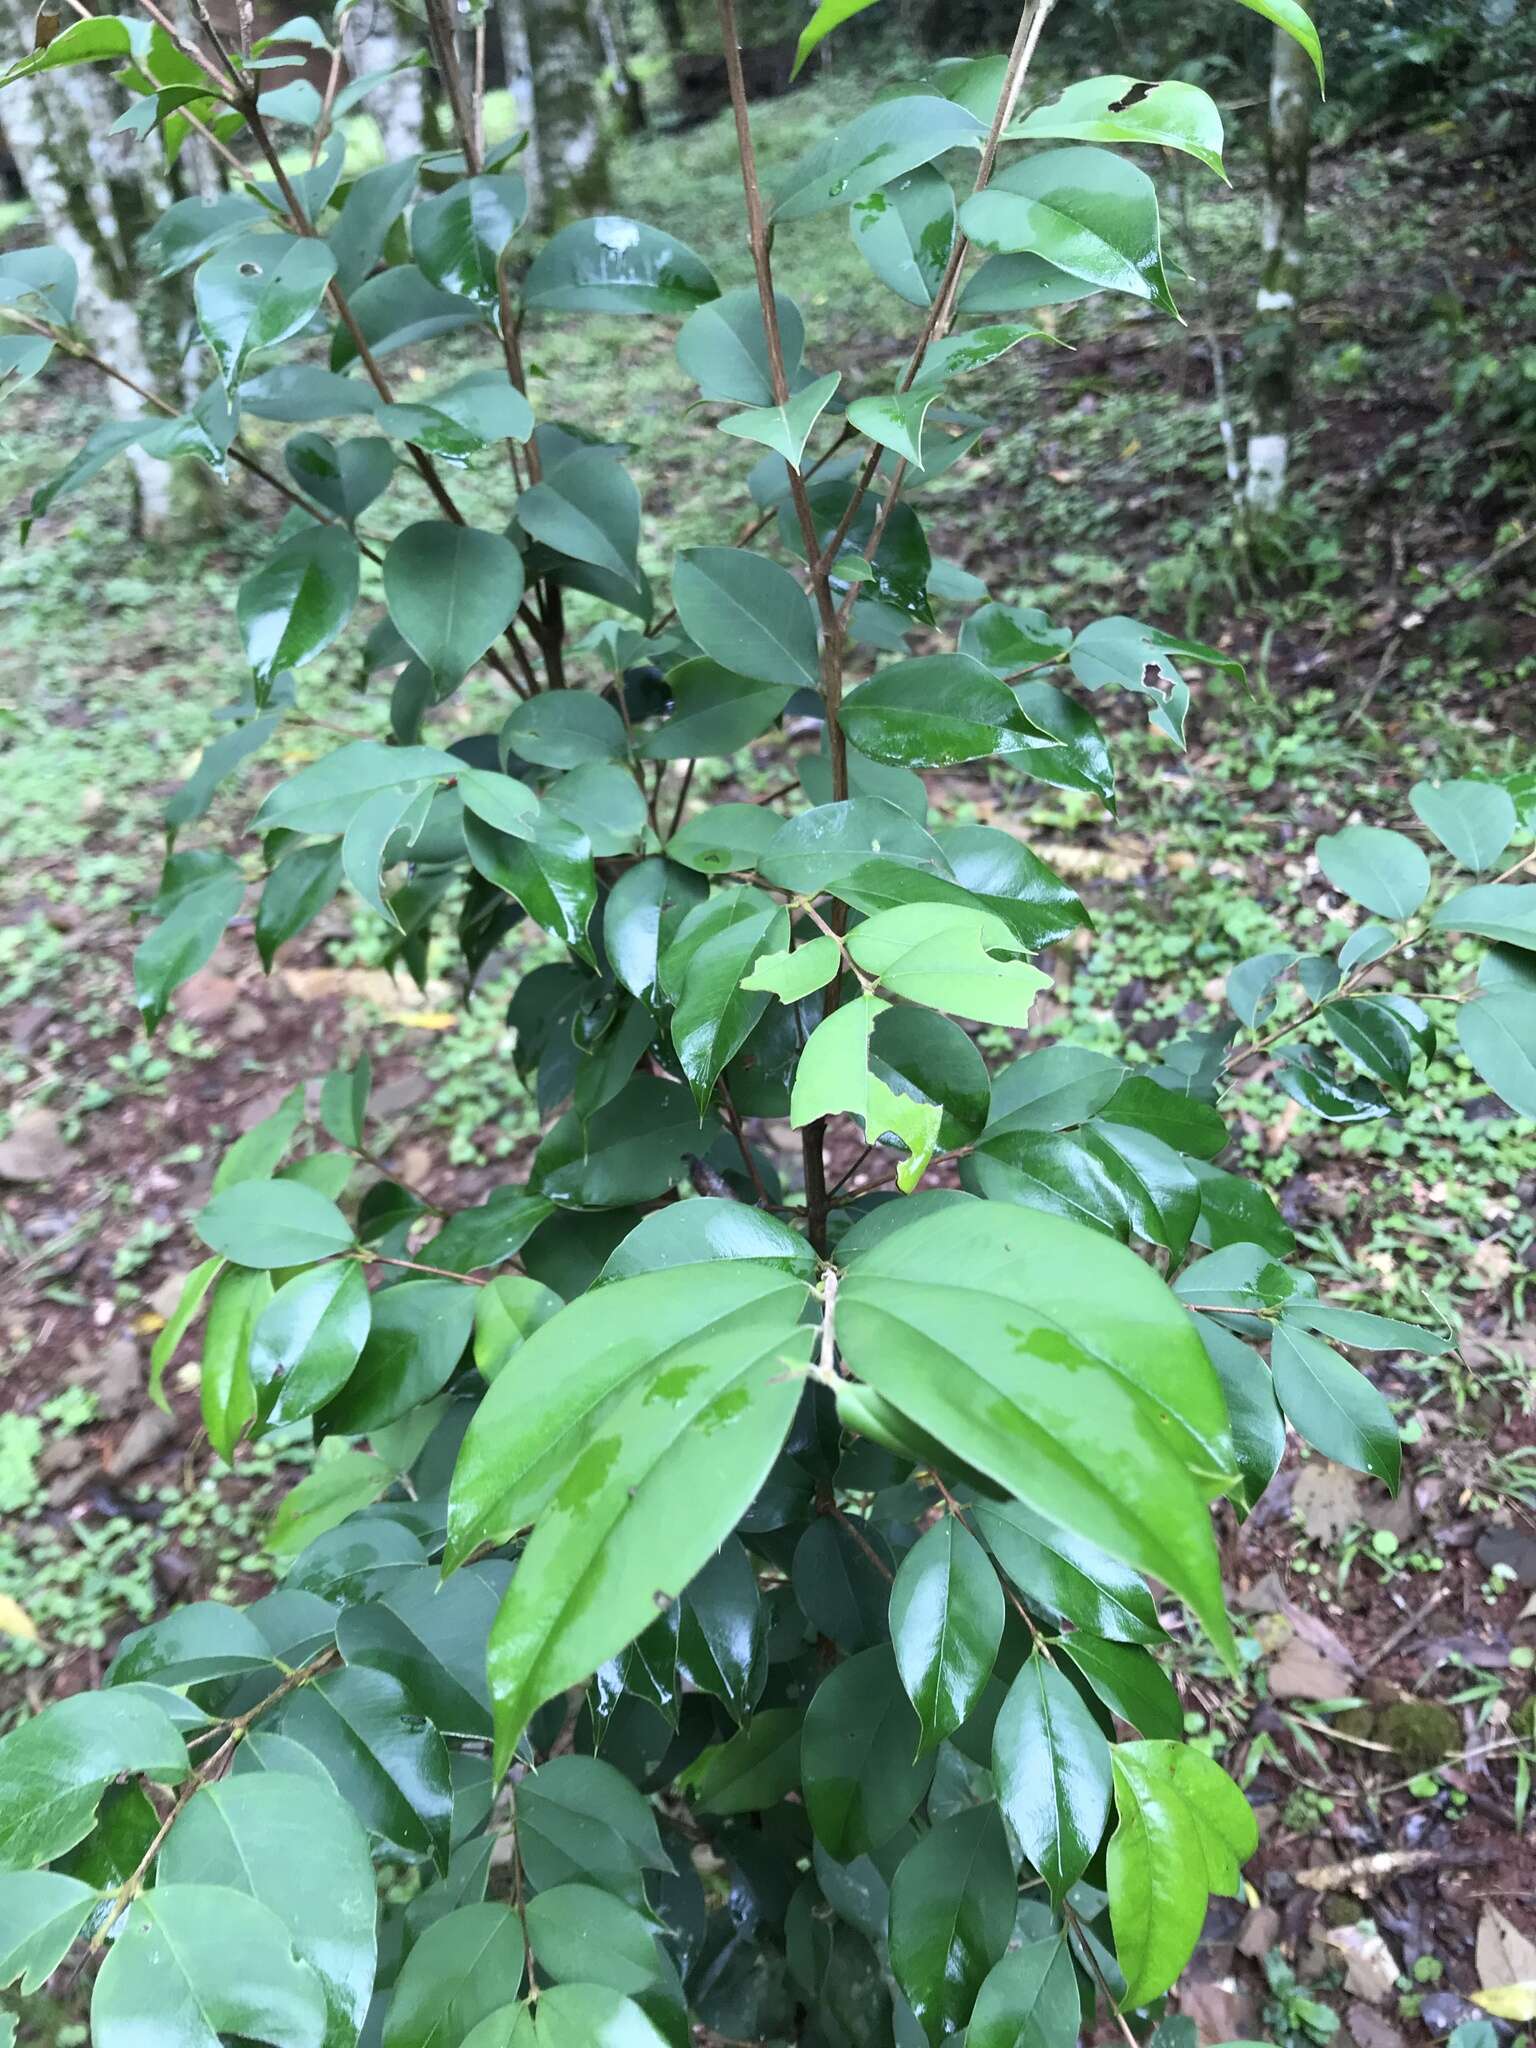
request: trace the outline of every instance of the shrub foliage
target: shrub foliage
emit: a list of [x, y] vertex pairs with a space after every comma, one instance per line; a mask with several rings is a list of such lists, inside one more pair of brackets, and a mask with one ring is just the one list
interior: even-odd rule
[[[618, 215], [574, 221], [530, 252], [515, 142], [487, 148], [443, 6], [431, 6], [438, 66], [459, 123], [455, 149], [350, 175], [337, 118], [368, 85], [254, 95], [271, 50], [183, 37], [160, 13], [73, 21], [11, 74], [106, 60], [134, 89], [131, 122], [172, 156], [195, 130], [258, 160], [219, 200], [174, 203], [149, 238], [161, 270], [186, 274], [208, 382], [187, 411], [103, 425], [36, 496], [36, 517], [129, 444], [262, 475], [290, 501], [280, 533], [235, 600], [251, 681], [166, 818], [173, 845], [134, 974], [149, 1028], [246, 906], [253, 860], [181, 837], [302, 701], [304, 668], [347, 633], [359, 644], [377, 735], [329, 746], [269, 790], [255, 814], [255, 942], [267, 967], [345, 887], [373, 908], [410, 974], [455, 953], [469, 982], [514, 930], [547, 938], [512, 1002], [517, 1068], [548, 1124], [525, 1178], [449, 1215], [377, 1168], [367, 1059], [293, 1098], [227, 1152], [195, 1228], [207, 1249], [155, 1351], [152, 1389], [194, 1333], [214, 1450], [308, 1422], [321, 1451], [271, 1531], [282, 1583], [250, 1606], [183, 1606], [124, 1642], [100, 1690], [55, 1703], [0, 1742], [0, 1979], [39, 1987], [78, 1941], [96, 1952], [95, 2042], [402, 2048], [774, 2040], [1069, 2046], [1100, 2003], [1152, 2018], [1256, 1841], [1243, 1793], [1195, 1746], [1159, 1651], [1171, 1632], [1233, 1662], [1211, 1514], [1249, 1511], [1295, 1430], [1321, 1452], [1395, 1484], [1399, 1439], [1389, 1406], [1344, 1352], [1437, 1353], [1451, 1338], [1321, 1299], [1268, 1195], [1225, 1165], [1224, 1094], [1252, 1065], [1325, 1120], [1385, 1117], [1437, 1049], [1429, 1008], [1392, 984], [1460, 947], [1471, 977], [1453, 1011], [1460, 1049], [1510, 1105], [1536, 1115], [1536, 885], [1515, 881], [1516, 793], [1492, 781], [1419, 786], [1419, 835], [1353, 825], [1319, 844], [1328, 883], [1368, 913], [1336, 957], [1276, 951], [1233, 968], [1230, 1017], [1134, 1066], [1058, 1040], [1023, 1046], [1046, 950], [1091, 925], [1073, 888], [1008, 830], [935, 817], [922, 773], [998, 758], [1025, 780], [1116, 802], [1110, 750], [1085, 698], [1126, 691], [1181, 745], [1194, 673], [1234, 663], [1125, 616], [1058, 623], [931, 556], [918, 506], [985, 427], [967, 400], [976, 369], [1050, 344], [1035, 316], [1102, 291], [1175, 313], [1149, 161], [1161, 147], [1221, 169], [1221, 118], [1196, 86], [1100, 76], [1044, 99], [1026, 81], [1047, 8], [1030, 0], [1009, 55], [947, 63], [845, 119], [765, 193], [733, 64], [751, 282], [730, 288], [668, 231]], [[562, 326], [591, 312], [668, 320], [705, 409], [678, 429], [740, 440], [747, 499], [652, 585], [662, 542], [625, 460], [560, 379]], [[772, 284], [773, 239], [835, 209], [916, 330], [902, 363], [871, 385], [823, 365], [805, 312]], [[13, 372], [82, 348], [67, 254], [39, 248], [0, 258]], [[736, 756], [786, 721], [803, 741], [789, 789], [714, 802]], [[511, 703], [495, 730], [434, 745], [433, 713], [487, 665]], [[399, 384], [391, 354], [457, 330], [484, 343], [471, 374]], [[292, 427], [279, 473], [238, 437], [248, 418]], [[1251, 0], [1319, 57], [1294, 0]], [[801, 55], [857, 6], [827, 0]]]

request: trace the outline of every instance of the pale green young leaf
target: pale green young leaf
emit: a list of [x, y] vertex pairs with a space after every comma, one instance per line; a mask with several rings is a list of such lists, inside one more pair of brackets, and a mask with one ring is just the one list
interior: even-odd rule
[[860, 1117], [868, 1143], [898, 1140], [907, 1154], [897, 1169], [897, 1183], [904, 1194], [916, 1187], [936, 1151], [943, 1112], [938, 1104], [896, 1091], [871, 1068], [870, 1041], [875, 1022], [891, 1005], [867, 993], [847, 1002], [817, 1026], [806, 1045], [796, 1070], [790, 1106], [790, 1123], [797, 1129], [824, 1116], [845, 1112]]

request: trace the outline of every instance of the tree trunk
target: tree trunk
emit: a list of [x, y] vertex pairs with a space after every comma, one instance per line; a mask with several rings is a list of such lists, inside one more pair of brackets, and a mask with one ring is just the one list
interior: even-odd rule
[[1259, 514], [1273, 514], [1283, 501], [1289, 468], [1300, 341], [1300, 303], [1306, 268], [1306, 204], [1312, 132], [1311, 99], [1314, 81], [1309, 59], [1293, 37], [1277, 28], [1274, 35], [1266, 157], [1266, 183], [1262, 222], [1262, 259], [1256, 305], [1258, 321], [1248, 340], [1252, 429], [1248, 443], [1247, 503]]
[[[75, 322], [96, 353], [145, 387], [181, 403], [179, 368], [184, 354], [175, 293], [153, 285], [137, 271], [133, 258], [139, 239], [170, 200], [151, 149], [128, 136], [107, 133], [121, 108], [105, 75], [92, 65], [66, 68], [12, 84], [4, 99], [5, 134], [45, 238], [69, 253], [79, 274]], [[170, 466], [133, 448], [127, 457], [135, 487], [135, 526], [148, 535], [164, 529], [173, 511]], [[8, 48], [24, 51], [31, 43], [31, 10], [15, 0], [0, 0], [0, 24]], [[136, 418], [146, 410], [145, 403], [123, 384], [103, 378], [103, 393], [118, 418]]]
[[[362, 0], [343, 17], [342, 45], [353, 78], [401, 63], [414, 53], [415, 43], [387, 0]], [[379, 128], [385, 156], [392, 161], [419, 153], [424, 148], [424, 113], [423, 74], [419, 68], [407, 68], [375, 86], [362, 103]]]
[[498, 13], [506, 84], [512, 101], [516, 125], [528, 138], [516, 164], [528, 187], [530, 218], [537, 225], [546, 219], [544, 178], [534, 106], [532, 68], [527, 16], [523, 0], [499, 0]]
[[541, 171], [540, 220], [548, 228], [571, 216], [601, 210], [609, 199], [608, 166], [595, 81], [600, 59], [591, 34], [589, 10], [584, 0], [525, 0], [532, 83], [533, 135]]
[[604, 0], [591, 0], [591, 14], [609, 75], [610, 87], [622, 132], [630, 135], [644, 132], [647, 123], [641, 88], [630, 67], [622, 17]]

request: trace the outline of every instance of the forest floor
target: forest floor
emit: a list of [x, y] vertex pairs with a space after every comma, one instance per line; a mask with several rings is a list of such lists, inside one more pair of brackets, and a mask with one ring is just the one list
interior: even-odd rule
[[[1519, 367], [1536, 308], [1529, 160], [1439, 134], [1326, 155], [1317, 167], [1308, 405], [1294, 504], [1252, 572], [1235, 551], [1212, 378], [1213, 334], [1238, 387], [1258, 220], [1251, 138], [1228, 193], [1179, 167], [1168, 216], [1190, 324], [1141, 319], [1130, 300], [1061, 324], [1074, 344], [977, 390], [1002, 425], [923, 499], [935, 551], [1065, 622], [1121, 610], [1240, 654], [1249, 682], [1202, 689], [1184, 756], [1116, 710], [1119, 816], [992, 769], [949, 777], [942, 798], [956, 818], [1005, 821], [1082, 888], [1098, 923], [1090, 945], [1058, 953], [1037, 1030], [1141, 1057], [1177, 1025], [1210, 1017], [1229, 967], [1296, 929], [1340, 937], [1309, 847], [1347, 818], [1411, 827], [1406, 790], [1422, 774], [1536, 772], [1536, 608], [1529, 596], [1536, 377]], [[223, 1146], [293, 1087], [370, 1048], [392, 1164], [451, 1206], [519, 1174], [538, 1121], [513, 1072], [503, 1010], [529, 952], [494, 960], [475, 999], [387, 975], [378, 923], [336, 907], [264, 979], [245, 932], [228, 939], [152, 1042], [138, 1031], [127, 964], [164, 847], [159, 812], [237, 687], [241, 664], [228, 593], [276, 523], [272, 508], [237, 496], [227, 526], [156, 548], [126, 536], [127, 482], [111, 472], [0, 557], [0, 622], [10, 682], [0, 709], [0, 1513], [0, 1719], [96, 1680], [122, 1634], [175, 1602], [255, 1589], [270, 1508], [311, 1454], [290, 1435], [219, 1465], [196, 1426], [195, 1365], [173, 1375], [174, 1417], [145, 1404], [146, 1355], [195, 1253], [187, 1228]], [[1530, 1831], [1536, 1612], [1536, 1132], [1510, 1121], [1452, 1052], [1423, 1107], [1346, 1130], [1305, 1121], [1261, 1077], [1235, 1099], [1236, 1150], [1264, 1175], [1321, 1283], [1360, 1305], [1417, 1316], [1432, 1302], [1462, 1323], [1458, 1353], [1380, 1370], [1406, 1433], [1401, 1494], [1294, 1453], [1247, 1524], [1223, 1529], [1246, 1675], [1235, 1687], [1191, 1651], [1174, 1653], [1195, 1734], [1247, 1785], [1265, 1825], [1246, 1900], [1217, 1906], [1180, 2001], [1206, 2040], [1402, 2048], [1479, 2019], [1467, 1992], [1536, 1973], [1536, 1862]], [[671, 323], [588, 320], [558, 330], [561, 410], [633, 446], [631, 468], [678, 543], [718, 538], [723, 496], [740, 497], [741, 445], [679, 423], [692, 390], [673, 359]], [[625, 208], [694, 242], [728, 284], [747, 281], [725, 123], [624, 146]], [[871, 375], [894, 354], [892, 313], [832, 216], [781, 238], [781, 283], [801, 300], [814, 365]], [[69, 369], [12, 400], [0, 425], [8, 523], [100, 415], [89, 377]], [[825, 86], [763, 110], [760, 145], [770, 174], [828, 114]], [[318, 716], [379, 726], [347, 656], [306, 671], [305, 700]], [[233, 841], [261, 783], [303, 759], [301, 733], [215, 806], [198, 843]], [[444, 735], [484, 722], [489, 696], [469, 689], [447, 708]], [[754, 788], [779, 779], [787, 740], [755, 749]]]

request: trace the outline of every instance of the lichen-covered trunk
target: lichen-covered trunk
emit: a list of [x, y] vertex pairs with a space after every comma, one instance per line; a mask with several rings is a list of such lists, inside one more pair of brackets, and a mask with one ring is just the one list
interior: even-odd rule
[[[343, 17], [342, 47], [353, 78], [402, 64], [414, 54], [418, 44], [387, 0], [362, 0]], [[395, 160], [419, 153], [424, 147], [424, 114], [423, 71], [408, 67], [381, 81], [368, 94], [362, 105], [378, 126], [386, 159]]]
[[[144, 387], [177, 404], [182, 396], [178, 371], [184, 351], [174, 294], [154, 287], [136, 267], [135, 252], [140, 238], [170, 199], [134, 137], [107, 133], [121, 108], [110, 82], [94, 66], [61, 68], [9, 86], [3, 108], [5, 135], [40, 226], [39, 240], [59, 246], [74, 260], [79, 282], [75, 322], [95, 352]], [[135, 485], [137, 528], [147, 534], [163, 529], [171, 518], [173, 504], [170, 466], [133, 449], [127, 455]], [[31, 9], [19, 0], [0, 0], [0, 32], [11, 51], [31, 47]], [[146, 410], [145, 402], [121, 382], [103, 379], [103, 394], [117, 417], [134, 419]]]
[[1274, 35], [1266, 152], [1266, 181], [1262, 220], [1262, 258], [1256, 304], [1257, 322], [1247, 343], [1252, 429], [1248, 443], [1247, 503], [1259, 514], [1273, 513], [1283, 501], [1289, 471], [1300, 346], [1300, 306], [1306, 270], [1306, 205], [1312, 133], [1311, 98], [1314, 85], [1309, 59], [1293, 37], [1277, 28]]
[[596, 83], [600, 62], [586, 0], [524, 0], [532, 84], [533, 134], [540, 170], [539, 217], [544, 227], [554, 226], [574, 215], [600, 210], [609, 200], [609, 173]]

